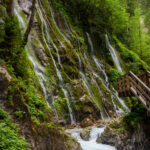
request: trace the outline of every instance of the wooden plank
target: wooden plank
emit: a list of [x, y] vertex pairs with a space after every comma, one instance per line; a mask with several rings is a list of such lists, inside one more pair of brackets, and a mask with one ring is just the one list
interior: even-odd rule
[[130, 79], [131, 83], [130, 82], [131, 86], [132, 86], [139, 91], [142, 95], [146, 97], [146, 100], [147, 98], [150, 102], [150, 97], [148, 93], [145, 92], [147, 91], [142, 88], [141, 87], [141, 86], [134, 81], [135, 80]]
[[132, 78], [136, 79], [136, 81], [140, 83], [143, 88], [145, 88], [145, 90], [147, 90], [150, 96], [150, 88], [141, 81], [135, 74], [130, 71], [131, 77], [134, 77]]
[[143, 97], [138, 95], [136, 89], [135, 89], [132, 87], [130, 88], [133, 93], [145, 106], [147, 109], [147, 104], [144, 98]]
[[148, 71], [141, 74], [137, 76], [132, 72], [130, 70], [130, 72], [118, 79], [117, 81], [119, 96], [123, 97], [130, 96], [135, 96], [139, 99], [149, 112], [150, 112], [150, 86], [149, 88], [150, 84], [150, 72]]

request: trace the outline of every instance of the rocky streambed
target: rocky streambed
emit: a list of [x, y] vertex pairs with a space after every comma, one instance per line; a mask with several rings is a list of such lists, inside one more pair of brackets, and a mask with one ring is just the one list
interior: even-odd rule
[[122, 128], [121, 122], [117, 119], [113, 120], [100, 120], [92, 126], [84, 127], [86, 128], [76, 127], [72, 129], [67, 129], [66, 131], [70, 134], [75, 138], [76, 138], [78, 142], [79, 142], [83, 150], [149, 150], [150, 144], [149, 127], [145, 126], [145, 124], [139, 124], [137, 128], [131, 131], [131, 129], [129, 130], [121, 130]]
[[73, 137], [77, 139], [77, 140], [80, 144], [83, 150], [115, 150], [117, 149], [113, 146], [106, 144], [98, 143], [97, 140], [99, 137], [104, 131], [106, 127], [104, 125], [103, 127], [97, 126], [91, 126], [93, 127], [83, 128], [85, 129], [81, 128], [67, 129], [66, 131], [72, 135]]

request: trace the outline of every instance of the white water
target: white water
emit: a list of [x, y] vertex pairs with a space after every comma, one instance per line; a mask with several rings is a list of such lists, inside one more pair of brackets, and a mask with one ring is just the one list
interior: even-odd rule
[[[74, 124], [75, 122], [75, 120], [73, 116], [73, 112], [71, 108], [70, 102], [69, 101], [68, 92], [64, 87], [64, 83], [61, 73], [57, 67], [55, 60], [51, 52], [52, 49], [51, 48], [50, 44], [53, 44], [54, 47], [54, 44], [51, 39], [50, 34], [49, 36], [50, 31], [47, 25], [47, 23], [44, 18], [40, 8], [38, 4], [37, 6], [37, 11], [40, 17], [40, 19], [42, 23], [41, 27], [42, 29], [42, 34], [44, 42], [46, 46], [49, 51], [51, 57], [56, 70], [57, 76], [58, 77], [60, 86], [63, 92], [66, 99], [66, 100], [68, 107], [70, 117], [71, 121], [71, 124]], [[48, 45], [47, 41], [48, 39], [48, 42], [50, 42]], [[45, 34], [46, 32], [46, 38], [45, 36], [44, 32]], [[46, 39], [47, 37], [47, 40]]]
[[90, 132], [90, 137], [89, 141], [83, 141], [85, 140], [81, 139], [80, 134], [81, 129], [76, 128], [74, 129], [70, 129], [66, 131], [72, 134], [71, 135], [77, 139], [81, 146], [83, 150], [116, 150], [116, 148], [115, 147], [103, 144], [100, 144], [96, 142], [96, 141], [98, 134], [101, 134], [104, 130], [106, 128], [92, 128]]
[[123, 72], [118, 58], [114, 48], [113, 47], [110, 43], [107, 33], [105, 36], [106, 40], [106, 44], [111, 54], [113, 60], [116, 65], [117, 69], [121, 72]]

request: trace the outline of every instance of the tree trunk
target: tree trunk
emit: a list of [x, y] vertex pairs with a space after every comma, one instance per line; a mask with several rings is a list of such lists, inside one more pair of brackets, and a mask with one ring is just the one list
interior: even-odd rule
[[7, 11], [9, 16], [12, 17], [14, 14], [14, 0], [8, 0]]
[[33, 24], [35, 12], [35, 6], [36, 0], [32, 0], [32, 9], [31, 7], [32, 10], [30, 18], [29, 23], [24, 35], [24, 44], [23, 42], [24, 46], [25, 46], [28, 40], [28, 37], [29, 35]]
[[[140, 47], [140, 57], [142, 60], [142, 54], [143, 56], [142, 52], [143, 54], [142, 49], [142, 42], [141, 29], [141, 24], [139, 19], [139, 33]], [[137, 0], [137, 9], [140, 9], [139, 8], [139, 0]], [[139, 18], [140, 20], [140, 14], [138, 12]], [[140, 10], [138, 10], [138, 11], [139, 11]]]

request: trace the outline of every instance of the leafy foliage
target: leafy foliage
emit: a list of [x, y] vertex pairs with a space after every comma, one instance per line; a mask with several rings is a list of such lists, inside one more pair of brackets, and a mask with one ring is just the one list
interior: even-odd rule
[[28, 144], [26, 142], [23, 138], [19, 136], [18, 132], [18, 128], [17, 127], [13, 122], [12, 124], [12, 120], [11, 120], [9, 115], [4, 111], [1, 108], [0, 110], [0, 149], [3, 150], [28, 150], [29, 148], [28, 149]]

